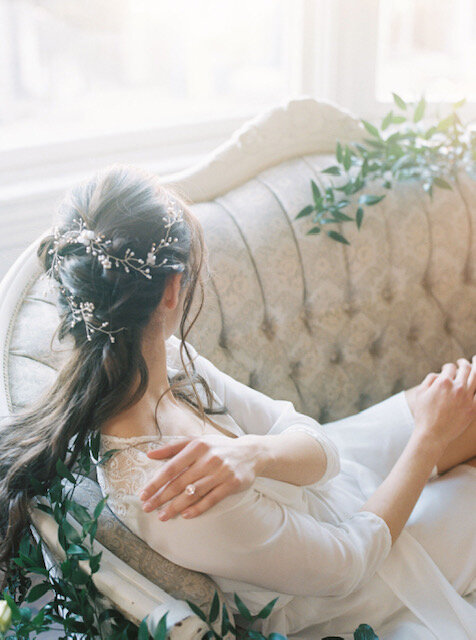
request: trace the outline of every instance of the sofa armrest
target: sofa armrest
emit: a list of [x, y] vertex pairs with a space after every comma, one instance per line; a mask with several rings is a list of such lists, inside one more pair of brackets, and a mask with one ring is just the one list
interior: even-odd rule
[[[92, 579], [99, 592], [119, 611], [129, 620], [138, 625], [145, 616], [149, 616], [147, 621], [150, 633], [153, 634], [162, 616], [167, 611], [167, 631], [169, 640], [199, 640], [207, 630], [205, 623], [194, 613], [185, 601], [175, 599], [132, 568], [112, 553], [95, 539], [90, 549], [95, 554], [102, 552], [101, 562], [99, 571], [93, 574]], [[33, 526], [53, 557], [62, 561], [66, 556], [58, 540], [58, 525], [52, 516], [34, 507], [29, 511]], [[90, 569], [88, 561], [79, 561], [79, 567], [90, 575]], [[80, 531], [80, 525], [68, 514], [67, 519], [76, 530]], [[214, 624], [218, 633], [221, 623], [221, 614]]]

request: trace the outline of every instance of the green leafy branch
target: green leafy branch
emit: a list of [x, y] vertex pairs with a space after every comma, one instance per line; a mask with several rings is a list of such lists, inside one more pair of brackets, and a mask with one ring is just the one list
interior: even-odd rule
[[[376, 205], [385, 198], [385, 193], [360, 193], [372, 183], [372, 191], [377, 181], [386, 190], [392, 189], [396, 182], [419, 181], [423, 189], [432, 199], [434, 188], [452, 189], [458, 178], [458, 172], [462, 169], [474, 178], [476, 159], [476, 132], [462, 122], [457, 111], [465, 104], [465, 99], [453, 104], [450, 114], [427, 127], [422, 122], [428, 106], [423, 95], [417, 103], [407, 103], [394, 92], [393, 97], [395, 106], [382, 120], [380, 127], [361, 119], [362, 127], [369, 136], [362, 141], [343, 145], [338, 141], [336, 147], [336, 162], [320, 172], [339, 180], [339, 185], [332, 182], [324, 188], [318, 186], [315, 180], [311, 179], [312, 204], [305, 206], [293, 219], [311, 216], [313, 225], [305, 235], [320, 234], [323, 225], [354, 221], [360, 231], [366, 207]], [[342, 234], [333, 229], [326, 232], [329, 237], [344, 244], [350, 244]], [[354, 211], [355, 215], [348, 215]]]
[[[12, 560], [0, 606], [0, 638], [30, 639], [45, 631], [56, 629], [65, 632], [63, 638], [75, 638], [79, 640], [94, 640], [106, 638], [110, 640], [149, 640], [150, 636], [146, 616], [137, 627], [116, 610], [100, 606], [101, 596], [93, 580], [93, 575], [99, 571], [102, 552], [94, 554], [93, 545], [98, 526], [98, 520], [106, 504], [107, 496], [103, 497], [96, 505], [92, 514], [74, 499], [74, 492], [83, 476], [89, 476], [93, 465], [102, 465], [115, 453], [114, 449], [108, 451], [99, 459], [100, 433], [91, 434], [72, 468], [59, 459], [56, 464], [56, 478], [47, 484], [30, 475], [29, 480], [36, 496], [46, 498], [36, 502], [36, 507], [54, 518], [58, 526], [58, 540], [64, 552], [65, 559], [59, 563], [59, 572], [56, 576], [46, 568], [41, 541], [37, 542], [27, 531], [21, 540], [18, 553]], [[225, 603], [222, 604], [220, 630], [215, 630], [220, 608], [220, 600], [216, 590], [207, 614], [191, 601], [186, 600], [191, 609], [208, 627], [201, 640], [221, 640], [230, 636], [240, 640], [287, 640], [283, 635], [273, 632], [267, 636], [252, 628], [255, 622], [269, 616], [278, 598], [272, 600], [254, 616], [235, 592], [234, 597], [237, 608], [247, 624], [246, 630], [237, 626], [229, 619]], [[159, 621], [152, 636], [154, 640], [167, 640], [167, 611]], [[355, 640], [379, 640], [369, 625], [360, 625], [354, 635]], [[51, 594], [51, 600], [37, 610], [28, 605], [37, 601], [46, 594]], [[29, 575], [40, 575], [44, 580], [33, 586]], [[67, 519], [68, 514], [72, 515], [79, 526], [75, 528]], [[74, 444], [67, 452], [73, 454]]]

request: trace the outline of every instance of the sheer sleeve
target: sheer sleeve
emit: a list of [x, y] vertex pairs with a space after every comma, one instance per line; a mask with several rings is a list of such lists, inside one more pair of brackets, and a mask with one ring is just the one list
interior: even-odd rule
[[375, 574], [391, 550], [391, 535], [384, 520], [372, 512], [360, 511], [337, 525], [317, 521], [311, 515], [283, 504], [250, 486], [250, 489], [228, 496], [195, 518], [185, 519], [178, 515], [164, 522], [158, 520], [156, 512], [144, 513], [139, 497], [121, 490], [119, 499], [126, 508], [121, 516], [127, 513], [126, 524], [152, 548], [173, 562], [190, 569], [225, 578], [239, 580], [285, 594], [309, 596], [345, 596], [357, 589]]
[[219, 369], [210, 361], [195, 351], [193, 358], [197, 370], [207, 381], [220, 400], [225, 404], [233, 418], [246, 433], [252, 433], [262, 435], [269, 435], [281, 433], [285, 431], [303, 431], [309, 434], [320, 444], [324, 451], [327, 459], [327, 464], [325, 472], [321, 479], [311, 486], [321, 486], [340, 472], [340, 460], [338, 450], [336, 446], [326, 433], [322, 425], [312, 418], [297, 411], [292, 402], [284, 400], [276, 400], [236, 380]]

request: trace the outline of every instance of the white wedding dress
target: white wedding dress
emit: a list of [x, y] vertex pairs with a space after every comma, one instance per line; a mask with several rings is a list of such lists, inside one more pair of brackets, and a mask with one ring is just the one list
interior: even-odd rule
[[[317, 640], [330, 635], [352, 640], [355, 628], [362, 623], [370, 624], [382, 640], [474, 640], [476, 636], [476, 468], [463, 464], [438, 477], [435, 468], [405, 528], [392, 547], [389, 528], [383, 519], [369, 511], [358, 511], [390, 471], [405, 446], [415, 424], [403, 391], [353, 416], [323, 425], [295, 410], [292, 402], [275, 400], [234, 380], [198, 353], [187, 343], [198, 372], [205, 377], [214, 393], [228, 407], [229, 415], [213, 415], [215, 421], [234, 433], [276, 434], [285, 430], [302, 429], [322, 443], [328, 459], [326, 474], [319, 482], [303, 487], [259, 476], [249, 489], [229, 496], [199, 516], [186, 520], [179, 515], [162, 523], [155, 512], [144, 513], [139, 493], [166, 460], [150, 460], [145, 453], [174, 437], [163, 435], [123, 438], [101, 435], [101, 451], [119, 449], [104, 466], [97, 467], [98, 480], [111, 508], [130, 529], [163, 556], [180, 565], [209, 574], [223, 591], [232, 611], [237, 612], [233, 597], [236, 592], [254, 614], [272, 599], [279, 596], [270, 616], [263, 621], [261, 630], [266, 636], [275, 630], [293, 640]], [[173, 335], [167, 342], [167, 365], [170, 373], [182, 368], [178, 352], [179, 340]]]

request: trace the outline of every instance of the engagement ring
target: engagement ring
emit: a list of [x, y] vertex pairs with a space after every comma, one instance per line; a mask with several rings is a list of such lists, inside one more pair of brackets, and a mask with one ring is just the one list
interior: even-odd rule
[[194, 495], [196, 492], [196, 488], [194, 484], [190, 484], [186, 486], [185, 491], [188, 495]]

